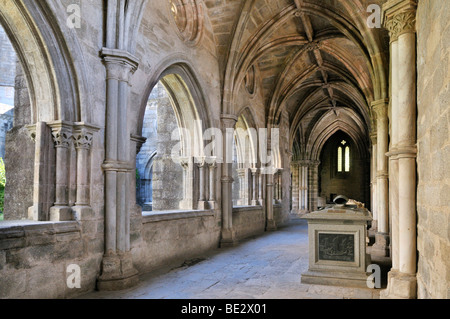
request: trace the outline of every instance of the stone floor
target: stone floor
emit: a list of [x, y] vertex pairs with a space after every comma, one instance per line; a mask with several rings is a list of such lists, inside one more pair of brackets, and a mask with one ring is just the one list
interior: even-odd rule
[[266, 233], [262, 236], [242, 242], [236, 247], [215, 250], [208, 255], [201, 258], [190, 261], [175, 269], [165, 269], [141, 276], [141, 282], [137, 287], [119, 292], [93, 292], [81, 297], [83, 299], [375, 299], [379, 298], [380, 289], [349, 288], [301, 284], [301, 274], [308, 269], [308, 228], [305, 220], [292, 219], [288, 225], [275, 232]]

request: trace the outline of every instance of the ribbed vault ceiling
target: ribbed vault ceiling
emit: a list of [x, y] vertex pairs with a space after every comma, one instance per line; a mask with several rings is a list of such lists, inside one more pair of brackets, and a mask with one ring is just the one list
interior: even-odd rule
[[[361, 132], [358, 136], [366, 140], [354, 142], [368, 145], [369, 133], [373, 124], [373, 117], [369, 107], [372, 102], [386, 97], [387, 93], [386, 68], [388, 61], [387, 51], [388, 47], [387, 32], [383, 29], [369, 29], [366, 23], [368, 15], [367, 8], [370, 4], [376, 3], [380, 5], [385, 1], [353, 0], [270, 0], [218, 1], [205, 1], [215, 34], [224, 80], [224, 112], [232, 112], [240, 106], [235, 105], [236, 96], [244, 84], [246, 76], [251, 69], [257, 69], [257, 85], [264, 102], [268, 125], [278, 125], [283, 111], [288, 112], [291, 129], [291, 148], [296, 143], [298, 156], [304, 156], [308, 151], [307, 144], [317, 136], [310, 136], [318, 125], [318, 121], [330, 121], [329, 113], [336, 118], [341, 117], [342, 121], [337, 121], [344, 131]], [[358, 119], [350, 120], [349, 113]]]

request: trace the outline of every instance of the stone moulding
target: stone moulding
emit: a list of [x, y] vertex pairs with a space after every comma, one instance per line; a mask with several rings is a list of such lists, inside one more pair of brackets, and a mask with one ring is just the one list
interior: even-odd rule
[[169, 211], [147, 212], [143, 212], [143, 218], [142, 223], [144, 224], [163, 221], [169, 221], [173, 220], [186, 219], [206, 217], [214, 216], [215, 214], [213, 210], [187, 210], [185, 211]]

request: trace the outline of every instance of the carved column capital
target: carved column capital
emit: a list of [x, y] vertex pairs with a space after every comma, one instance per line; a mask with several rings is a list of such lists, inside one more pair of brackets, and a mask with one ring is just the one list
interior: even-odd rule
[[390, 0], [383, 5], [384, 19], [384, 26], [389, 32], [390, 37], [392, 42], [396, 41], [401, 34], [406, 33], [416, 33], [416, 22], [417, 0]]
[[377, 120], [382, 119], [387, 119], [388, 114], [388, 110], [389, 100], [387, 99], [380, 99], [382, 100], [378, 100], [371, 103], [372, 108], [375, 113], [377, 117]]
[[71, 146], [73, 135], [73, 124], [71, 123], [66, 122], [62, 121], [55, 121], [47, 124], [51, 128], [53, 140], [56, 148], [68, 148]]
[[89, 150], [91, 148], [93, 139], [93, 134], [96, 132], [100, 129], [99, 127], [82, 122], [78, 122], [73, 124], [73, 138], [74, 144], [77, 149], [85, 149]]
[[119, 81], [125, 82], [129, 82], [131, 75], [133, 75], [139, 66], [138, 59], [134, 56], [127, 52], [122, 50], [103, 48], [101, 52], [101, 55], [106, 66], [107, 74], [107, 79], [115, 79]]
[[221, 117], [221, 122], [224, 129], [230, 128], [234, 128], [236, 123], [238, 120], [238, 119], [235, 115], [229, 114], [222, 114]]
[[142, 147], [145, 144], [147, 140], [147, 138], [141, 136], [130, 134], [132, 135], [130, 137], [132, 141], [136, 143], [136, 154], [139, 154]]

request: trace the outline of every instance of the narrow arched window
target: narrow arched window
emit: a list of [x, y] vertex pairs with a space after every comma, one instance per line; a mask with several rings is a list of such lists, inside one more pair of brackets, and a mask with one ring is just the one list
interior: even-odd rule
[[350, 147], [347, 142], [348, 141], [342, 140], [340, 144], [337, 149], [337, 171], [338, 173], [342, 173], [346, 172], [346, 173], [350, 172], [351, 164]]
[[347, 146], [345, 148], [344, 163], [345, 161], [345, 172], [350, 172], [350, 148], [351, 147]]

